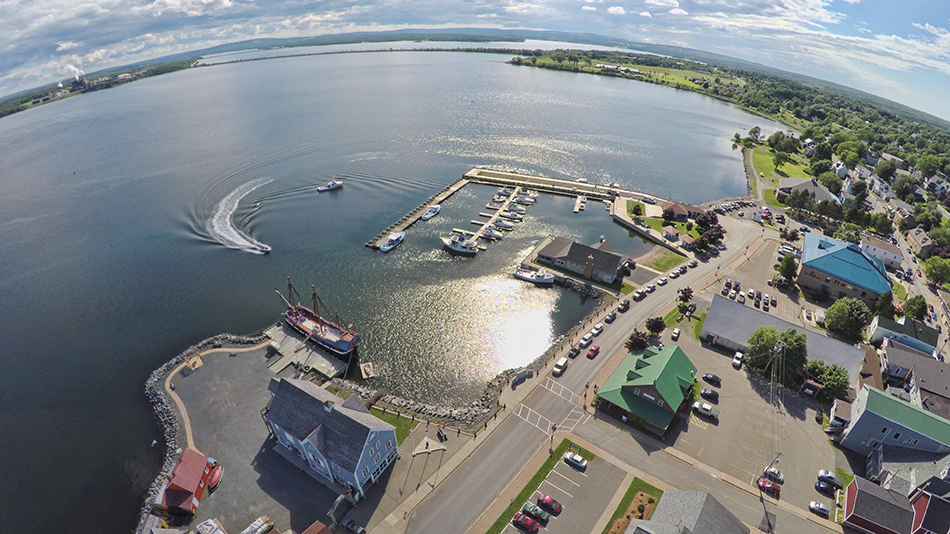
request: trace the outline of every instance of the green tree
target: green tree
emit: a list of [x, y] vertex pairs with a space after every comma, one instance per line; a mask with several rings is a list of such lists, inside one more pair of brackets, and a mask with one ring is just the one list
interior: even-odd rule
[[896, 196], [903, 199], [913, 193], [918, 184], [912, 177], [906, 175], [898, 178], [893, 182], [892, 188]]
[[752, 139], [753, 141], [758, 142], [760, 138], [761, 133], [761, 129], [759, 126], [755, 126], [748, 131], [748, 137]]
[[893, 295], [891, 291], [887, 291], [879, 296], [874, 305], [872, 312], [874, 316], [881, 316], [888, 319], [893, 320], [894, 316]]
[[757, 328], [750, 336], [747, 344], [749, 348], [748, 354], [746, 356], [746, 363], [753, 368], [758, 369], [764, 369], [772, 355], [772, 351], [779, 340], [779, 335], [775, 326], [763, 326]]
[[850, 378], [846, 369], [836, 364], [832, 364], [825, 367], [821, 380], [823, 388], [823, 393], [828, 399], [841, 397], [846, 393], [850, 383]]
[[928, 283], [941, 286], [950, 280], [950, 259], [945, 259], [934, 256], [924, 261], [924, 273], [928, 279]]
[[633, 351], [642, 351], [648, 347], [650, 342], [648, 334], [642, 331], [637, 329], [630, 335], [626, 343], [627, 348]]
[[950, 230], [941, 226], [933, 229], [926, 233], [928, 237], [930, 237], [936, 247], [945, 247], [950, 246]]
[[819, 143], [815, 146], [814, 153], [811, 160], [816, 161], [827, 160], [830, 166], [833, 153], [833, 149], [831, 145], [826, 142], [822, 142], [824, 143]]
[[832, 162], [828, 159], [823, 159], [819, 160], [814, 160], [812, 164], [808, 167], [808, 173], [812, 176], [818, 177], [823, 173], [831, 171], [832, 166]]
[[784, 347], [781, 353], [779, 362], [782, 366], [781, 368], [783, 372], [779, 375], [781, 383], [787, 386], [795, 385], [798, 382], [807, 361], [807, 338], [804, 332], [800, 333], [793, 328], [789, 328], [780, 335], [780, 339], [783, 343]]
[[772, 148], [777, 150], [778, 145], [787, 137], [782, 131], [777, 131], [767, 138], [767, 142], [768, 146]]
[[783, 257], [779, 267], [779, 272], [786, 280], [791, 281], [796, 277], [798, 265], [797, 259], [794, 254], [788, 254]]
[[874, 174], [885, 180], [890, 180], [897, 170], [896, 164], [889, 160], [886, 160], [882, 158], [877, 163], [874, 168]]
[[843, 185], [843, 180], [834, 173], [835, 172], [824, 172], [818, 176], [817, 181], [835, 195], [839, 194]]
[[773, 163], [776, 170], [780, 169], [782, 165], [789, 162], [790, 158], [788, 154], [784, 152], [779, 151], [773, 153]]
[[871, 224], [875, 232], [884, 236], [888, 236], [892, 234], [894, 230], [892, 220], [884, 213], [878, 213], [871, 216]]
[[922, 176], [925, 178], [931, 177], [938, 172], [941, 166], [941, 162], [935, 155], [927, 154], [919, 158], [916, 165], [916, 170], [920, 171]]
[[639, 217], [643, 215], [643, 210], [642, 206], [638, 203], [633, 206], [633, 207], [631, 212], [634, 216]]
[[809, 378], [816, 381], [821, 381], [823, 377], [826, 367], [823, 361], [815, 359], [808, 360], [805, 366], [805, 375]]
[[662, 218], [667, 222], [671, 222], [676, 218], [676, 214], [672, 208], [669, 208], [662, 211]]
[[689, 302], [692, 299], [694, 292], [692, 288], [687, 286], [679, 290], [679, 300], [685, 304]]
[[854, 167], [860, 163], [861, 159], [859, 154], [851, 150], [847, 150], [841, 154], [840, 159], [846, 164], [849, 169], [854, 169]]
[[943, 217], [939, 211], [935, 209], [925, 209], [918, 214], [916, 218], [917, 225], [925, 231], [928, 232], [932, 229], [941, 225], [943, 221]]
[[665, 330], [666, 326], [664, 321], [662, 317], [653, 317], [646, 320], [645, 325], [649, 332], [650, 332], [654, 335], [658, 335]]
[[790, 207], [808, 210], [814, 210], [814, 193], [810, 191], [800, 189], [798, 190], [793, 190], [785, 200], [785, 204]]
[[825, 313], [825, 324], [828, 330], [836, 333], [848, 340], [855, 341], [861, 339], [864, 330], [871, 318], [870, 310], [863, 302], [855, 298], [848, 297], [837, 300]]
[[903, 307], [903, 312], [904, 316], [914, 319], [918, 321], [923, 321], [928, 311], [927, 303], [923, 296], [918, 295], [910, 298], [905, 301]]
[[849, 242], [856, 244], [860, 244], [861, 240], [861, 227], [852, 223], [846, 223], [835, 232], [834, 237], [836, 239]]

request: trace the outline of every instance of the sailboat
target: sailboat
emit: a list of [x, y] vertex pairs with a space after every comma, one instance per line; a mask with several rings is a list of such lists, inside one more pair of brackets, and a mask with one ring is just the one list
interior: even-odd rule
[[347, 356], [355, 350], [360, 341], [359, 335], [355, 332], [323, 317], [319, 314], [318, 299], [314, 286], [312, 286], [313, 309], [308, 308], [296, 302], [294, 297], [296, 292], [289, 277], [287, 279], [289, 300], [282, 295], [278, 290], [274, 289], [289, 308], [282, 314], [288, 326], [305, 336], [307, 340], [312, 341], [334, 354], [341, 356]]

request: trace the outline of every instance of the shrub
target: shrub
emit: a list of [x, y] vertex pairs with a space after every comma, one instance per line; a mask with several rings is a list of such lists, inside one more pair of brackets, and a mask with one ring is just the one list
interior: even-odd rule
[[637, 508], [638, 512], [642, 515], [645, 509], [645, 507], [643, 503], [639, 504]]

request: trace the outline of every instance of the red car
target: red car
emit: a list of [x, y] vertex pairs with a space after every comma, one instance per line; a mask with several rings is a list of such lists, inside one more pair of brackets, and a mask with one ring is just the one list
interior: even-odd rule
[[588, 359], [592, 359], [594, 358], [599, 354], [600, 348], [598, 345], [593, 345], [589, 350], [587, 354]]
[[537, 503], [539, 506], [548, 510], [554, 514], [558, 514], [561, 512], [562, 508], [561, 504], [550, 496], [544, 494], [540, 494], [537, 499]]
[[776, 496], [780, 494], [781, 489], [781, 485], [767, 480], [762, 479], [758, 482], [759, 487], [763, 492], [774, 495]]
[[920, 269], [919, 269], [916, 271], [917, 277], [923, 278], [922, 273]]
[[512, 521], [515, 526], [530, 533], [536, 533], [539, 529], [539, 523], [528, 515], [518, 512], [515, 515]]

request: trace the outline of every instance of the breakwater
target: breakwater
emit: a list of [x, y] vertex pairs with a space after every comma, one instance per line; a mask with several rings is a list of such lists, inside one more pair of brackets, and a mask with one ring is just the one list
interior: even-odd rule
[[182, 430], [177, 413], [165, 393], [164, 382], [169, 373], [189, 357], [213, 348], [234, 348], [261, 343], [268, 338], [262, 335], [250, 337], [227, 334], [219, 334], [195, 344], [168, 361], [151, 373], [145, 384], [145, 393], [162, 428], [165, 444], [164, 458], [162, 467], [150, 486], [141, 509], [135, 533], [140, 534], [147, 532], [152, 525], [150, 521], [152, 506], [159, 494], [165, 481], [170, 475], [177, 461], [183, 441]]

